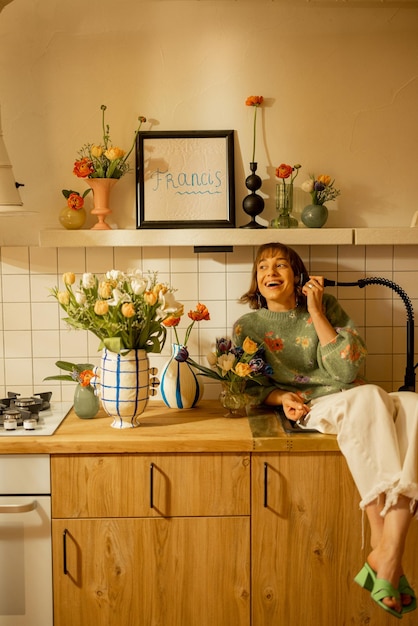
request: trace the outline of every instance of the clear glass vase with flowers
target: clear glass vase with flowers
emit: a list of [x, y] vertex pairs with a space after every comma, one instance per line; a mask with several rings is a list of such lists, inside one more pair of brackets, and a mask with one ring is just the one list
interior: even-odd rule
[[210, 367], [203, 366], [184, 354], [189, 364], [199, 371], [200, 375], [208, 377], [221, 383], [222, 389], [220, 396], [220, 403], [229, 411], [224, 417], [238, 417], [246, 415], [255, 401], [250, 392], [250, 388], [260, 384], [272, 374], [272, 368], [265, 360], [265, 351], [263, 346], [256, 343], [249, 336], [243, 342], [242, 347], [233, 345], [231, 340], [227, 338], [220, 338], [216, 340], [215, 350], [206, 356]]
[[[299, 172], [302, 164], [289, 165], [283, 163], [276, 168], [275, 176], [282, 181], [276, 184], [276, 216], [270, 223], [271, 227], [276, 228], [294, 228], [298, 227], [298, 222], [296, 218], [291, 215], [293, 208], [293, 183]], [[286, 179], [289, 182], [286, 184]]]
[[199, 381], [193, 370], [187, 361], [189, 354], [187, 346], [191, 332], [196, 322], [206, 321], [210, 321], [210, 314], [205, 304], [197, 303], [196, 308], [188, 312], [188, 318], [193, 321], [186, 328], [183, 342], [180, 342], [177, 328], [184, 313], [184, 307], [164, 320], [164, 325], [168, 328], [172, 328], [175, 336], [176, 342], [172, 344], [172, 353], [170, 358], [162, 370], [161, 377], [160, 390], [164, 403], [170, 408], [177, 408], [184, 409], [191, 408], [197, 404], [203, 393], [203, 386]]

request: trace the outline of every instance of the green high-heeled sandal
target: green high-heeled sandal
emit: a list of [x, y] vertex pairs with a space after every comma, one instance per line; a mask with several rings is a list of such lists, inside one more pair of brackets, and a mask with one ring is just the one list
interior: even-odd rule
[[417, 603], [416, 596], [414, 591], [410, 585], [405, 575], [401, 575], [399, 583], [399, 591], [400, 595], [410, 595], [411, 599], [410, 603], [406, 605], [402, 605], [402, 613], [404, 614], [412, 611], [417, 608]]
[[384, 598], [393, 597], [397, 600], [400, 600], [400, 594], [399, 590], [395, 589], [390, 582], [383, 579], [377, 578], [376, 573], [366, 561], [363, 567], [354, 579], [357, 584], [371, 593], [371, 598], [384, 610], [399, 619], [403, 618], [401, 613], [386, 605], [383, 601]]

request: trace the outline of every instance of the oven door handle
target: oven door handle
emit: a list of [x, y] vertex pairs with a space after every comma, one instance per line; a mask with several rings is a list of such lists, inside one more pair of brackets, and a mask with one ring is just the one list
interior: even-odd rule
[[0, 505], [0, 514], [10, 514], [30, 512], [36, 509], [37, 503], [35, 499], [33, 502], [26, 504], [10, 504]]

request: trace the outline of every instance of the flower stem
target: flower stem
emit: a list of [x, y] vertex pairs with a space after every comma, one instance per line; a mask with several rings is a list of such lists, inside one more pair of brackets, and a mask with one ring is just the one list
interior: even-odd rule
[[254, 106], [254, 111], [253, 130], [253, 145], [252, 158], [252, 162], [255, 162], [255, 156], [256, 136], [256, 130], [257, 110], [258, 106]]

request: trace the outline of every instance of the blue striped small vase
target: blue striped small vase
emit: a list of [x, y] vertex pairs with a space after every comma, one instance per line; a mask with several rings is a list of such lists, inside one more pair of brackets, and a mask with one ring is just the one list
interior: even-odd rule
[[188, 409], [196, 406], [203, 393], [203, 384], [188, 363], [184, 361], [177, 361], [175, 358], [183, 346], [178, 344], [172, 344], [172, 354], [169, 360], [163, 368], [161, 375], [161, 380], [159, 389], [161, 393], [163, 401], [169, 408]]
[[117, 429], [132, 428], [140, 425], [138, 417], [143, 413], [148, 403], [149, 393], [149, 360], [146, 350], [131, 350], [125, 354], [113, 353], [105, 348], [102, 353], [101, 365], [99, 371], [100, 400], [106, 413], [114, 419], [111, 426]]

